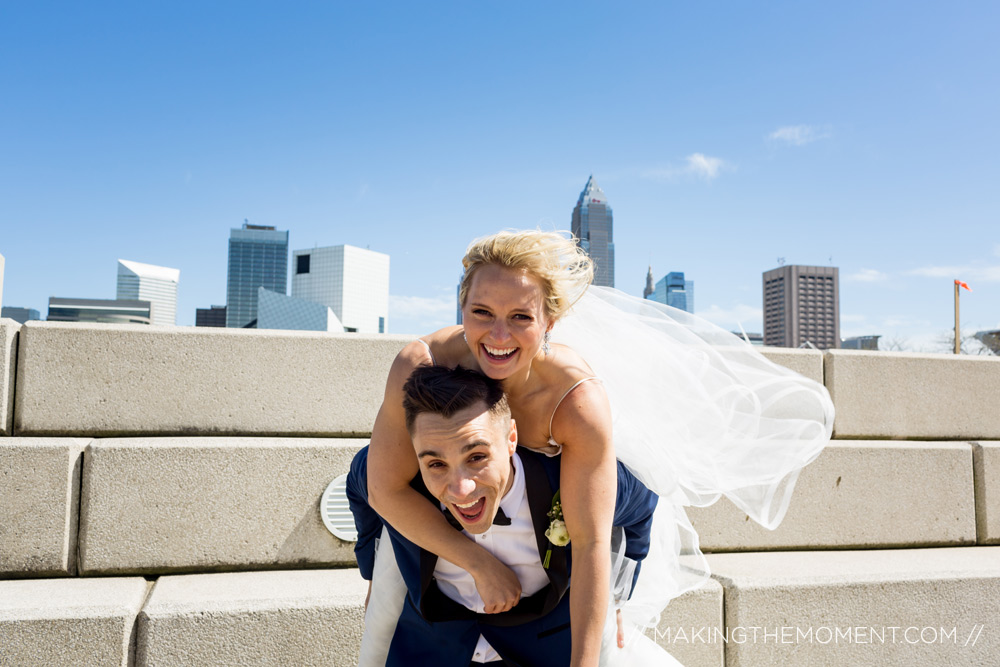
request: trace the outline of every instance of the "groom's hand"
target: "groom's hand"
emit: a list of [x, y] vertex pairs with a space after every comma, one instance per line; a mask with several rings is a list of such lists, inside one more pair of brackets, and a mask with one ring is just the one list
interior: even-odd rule
[[476, 572], [471, 572], [478, 591], [484, 602], [484, 612], [490, 614], [507, 611], [517, 604], [520, 599], [521, 591], [521, 585], [516, 575], [511, 569], [485, 550]]

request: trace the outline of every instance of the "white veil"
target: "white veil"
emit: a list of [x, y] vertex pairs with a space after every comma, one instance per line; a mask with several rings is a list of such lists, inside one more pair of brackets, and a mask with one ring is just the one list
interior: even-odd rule
[[834, 411], [826, 387], [768, 360], [748, 343], [701, 318], [663, 304], [626, 295], [614, 289], [592, 286], [553, 330], [553, 341], [568, 345], [583, 357], [602, 381], [611, 403], [616, 456], [648, 487], [661, 497], [655, 516], [651, 552], [643, 562], [636, 590], [622, 609], [628, 623], [636, 628], [653, 627], [668, 600], [699, 585], [708, 575], [707, 564], [699, 551], [697, 538], [683, 507], [709, 505], [725, 495], [750, 517], [767, 528], [776, 528], [786, 513], [799, 470], [817, 457], [832, 433]]

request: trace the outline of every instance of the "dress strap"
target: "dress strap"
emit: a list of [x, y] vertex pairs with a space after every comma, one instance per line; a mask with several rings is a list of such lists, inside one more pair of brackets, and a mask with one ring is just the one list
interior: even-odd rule
[[554, 416], [559, 407], [568, 394], [581, 384], [588, 381], [593, 380], [601, 381], [597, 376], [589, 376], [591, 377], [586, 377], [576, 382], [562, 395], [554, 408], [550, 417], [549, 430], [549, 439], [552, 443], [552, 425], [554, 418]]
[[419, 338], [416, 340], [420, 342], [424, 345], [431, 360], [432, 365], [437, 365], [434, 356], [428, 343], [422, 339]]

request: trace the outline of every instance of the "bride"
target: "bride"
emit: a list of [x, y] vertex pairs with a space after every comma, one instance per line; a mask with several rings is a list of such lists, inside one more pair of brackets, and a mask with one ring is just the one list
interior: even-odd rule
[[[490, 553], [452, 528], [439, 510], [408, 485], [419, 469], [402, 414], [402, 385], [415, 367], [425, 364], [468, 367], [502, 381], [519, 434], [519, 445], [561, 457], [561, 498], [565, 523], [572, 540], [573, 584], [570, 589], [572, 665], [593, 665], [637, 659], [663, 664], [673, 660], [642, 635], [670, 599], [701, 584], [708, 571], [683, 507], [710, 504], [724, 494], [759, 523], [774, 528], [784, 515], [799, 470], [817, 456], [832, 431], [833, 407], [823, 386], [773, 364], [733, 336], [687, 313], [605, 288], [590, 287], [594, 265], [573, 240], [558, 232], [503, 232], [472, 242], [463, 260], [465, 271], [459, 293], [464, 325], [448, 327], [408, 344], [391, 366], [382, 406], [374, 423], [368, 457], [369, 503], [380, 515], [410, 541], [470, 572], [488, 613], [507, 611], [520, 600], [520, 585], [514, 573]], [[635, 592], [614, 582], [632, 582], [629, 565], [613, 548], [611, 523], [615, 504], [616, 457], [661, 498], [654, 520], [650, 554], [643, 563]], [[389, 547], [378, 550], [362, 650], [362, 664], [383, 664], [405, 593]]]

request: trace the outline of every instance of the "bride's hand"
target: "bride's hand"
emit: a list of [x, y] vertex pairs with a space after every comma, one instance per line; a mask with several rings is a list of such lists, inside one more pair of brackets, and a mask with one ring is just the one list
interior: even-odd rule
[[476, 571], [471, 573], [474, 579], [478, 591], [484, 602], [484, 611], [489, 614], [507, 611], [517, 604], [520, 599], [521, 585], [516, 575], [511, 569], [485, 550]]

